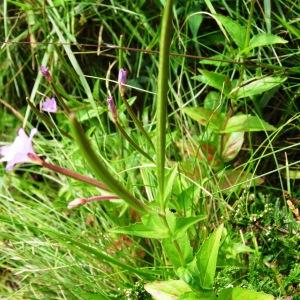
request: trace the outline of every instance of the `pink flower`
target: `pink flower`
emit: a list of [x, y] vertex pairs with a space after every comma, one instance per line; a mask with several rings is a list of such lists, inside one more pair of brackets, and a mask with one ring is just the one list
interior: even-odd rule
[[16, 164], [23, 163], [32, 162], [36, 162], [34, 158], [36, 157], [38, 158], [33, 149], [32, 140], [33, 136], [37, 133], [37, 129], [32, 129], [29, 138], [26, 134], [23, 128], [19, 128], [18, 135], [12, 144], [0, 147], [0, 157], [2, 156], [0, 162], [7, 162], [6, 170], [12, 170]]
[[40, 103], [40, 110], [41, 110], [51, 113], [56, 113], [57, 111], [57, 105], [56, 101], [54, 97], [50, 98], [46, 97], [45, 101]]
[[52, 77], [50, 73], [48, 68], [45, 66], [41, 65], [40, 70], [40, 71], [42, 74], [47, 80], [48, 81], [50, 82], [52, 79]]
[[127, 71], [124, 69], [122, 67], [119, 71], [118, 77], [118, 81], [119, 89], [121, 96], [124, 97], [126, 88], [125, 85], [127, 81]]

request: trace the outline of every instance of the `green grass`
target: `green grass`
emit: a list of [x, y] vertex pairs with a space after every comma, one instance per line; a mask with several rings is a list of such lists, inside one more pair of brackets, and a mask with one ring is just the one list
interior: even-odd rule
[[[116, 99], [120, 124], [133, 141], [156, 161], [156, 153], [143, 134], [136, 126], [118, 94], [117, 84], [118, 68], [124, 66], [128, 71], [127, 101], [157, 147], [157, 99], [160, 28], [162, 13], [161, 1], [4, 1], [0, 8], [0, 41], [10, 41], [0, 47], [0, 145], [12, 142], [18, 129], [23, 125], [28, 133], [34, 126], [40, 131], [34, 141], [35, 151], [48, 161], [85, 175], [98, 178], [84, 158], [71, 134], [71, 123], [61, 107], [58, 113], [38, 115], [28, 106], [28, 100], [37, 107], [44, 96], [53, 96], [53, 91], [39, 72], [40, 64], [50, 66], [54, 84], [67, 105], [76, 115], [99, 158], [110, 173], [136, 198], [150, 204], [152, 209], [158, 209], [158, 182], [165, 182], [166, 212], [175, 211], [178, 216], [208, 215], [206, 219], [189, 228], [188, 233], [194, 252], [219, 224], [224, 223], [227, 235], [220, 249], [215, 286], [216, 292], [233, 285], [266, 292], [280, 299], [300, 299], [299, 238], [299, 220], [288, 204], [289, 199], [299, 209], [300, 190], [299, 185], [299, 93], [300, 89], [299, 68], [300, 5], [295, 1], [176, 1], [173, 11], [172, 39], [169, 69], [166, 146], [158, 149], [166, 152], [165, 177], [157, 177], [156, 164], [144, 157], [121, 134], [114, 124], [107, 110], [106, 98], [109, 90]], [[160, 240], [114, 233], [113, 229], [141, 221], [140, 216], [123, 201], [93, 203], [71, 210], [66, 205], [75, 198], [93, 196], [100, 193], [96, 188], [33, 165], [22, 165], [12, 172], [5, 172], [4, 165], [0, 169], [0, 294], [3, 299], [148, 299], [143, 284], [156, 280], [174, 279], [178, 277]], [[213, 162], [210, 156], [212, 149], [220, 146], [225, 139], [211, 130], [213, 118], [209, 118], [205, 127], [188, 116], [183, 108], [203, 106], [228, 115], [240, 113], [256, 116], [276, 127], [276, 131], [245, 132], [244, 143], [235, 160], [219, 162], [221, 148]], [[248, 97], [229, 96], [224, 94], [223, 80], [220, 89], [194, 77], [201, 75], [199, 69], [217, 73], [227, 77], [235, 87], [262, 76], [287, 77], [284, 82], [267, 91]], [[257, 47], [246, 54], [241, 51], [224, 24], [220, 28], [211, 15], [216, 12], [233, 19], [246, 28], [246, 44], [254, 34], [271, 33], [289, 42]], [[124, 45], [123, 49], [97, 48], [98, 41], [108, 45]], [[211, 58], [216, 56], [222, 60], [205, 61], [199, 57]], [[154, 52], [133, 51], [128, 48], [150, 50]], [[296, 180], [292, 175], [294, 170], [298, 171]], [[227, 170], [236, 170], [230, 177]], [[226, 174], [231, 178], [224, 180]]]

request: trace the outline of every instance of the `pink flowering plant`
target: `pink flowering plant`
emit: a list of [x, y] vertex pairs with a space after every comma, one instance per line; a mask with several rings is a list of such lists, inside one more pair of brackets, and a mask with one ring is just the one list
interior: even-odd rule
[[[66, 30], [74, 25], [71, 20], [68, 26], [54, 26], [61, 8], [55, 5], [50, 12], [53, 28], [67, 54], [59, 59], [69, 59], [75, 72], [69, 75], [67, 67], [59, 76], [52, 72], [57, 57], [49, 51], [43, 60], [48, 62], [36, 71], [41, 82], [38, 101], [31, 95], [25, 114], [18, 117], [23, 123], [15, 138], [1, 140], [0, 161], [6, 169], [5, 180], [19, 176], [37, 181], [30, 191], [47, 203], [38, 207], [42, 212], [38, 217], [33, 210], [31, 221], [27, 221], [20, 212], [18, 218], [0, 217], [5, 224], [13, 224], [32, 234], [24, 244], [37, 247], [29, 254], [33, 256], [39, 251], [42, 261], [49, 251], [44, 245], [49, 244], [53, 247], [53, 269], [39, 265], [35, 268], [20, 268], [17, 276], [37, 276], [30, 289], [39, 284], [39, 279], [44, 275], [49, 281], [36, 292], [26, 298], [45, 298], [42, 292], [46, 285], [51, 287], [50, 297], [54, 299], [109, 299], [112, 295], [121, 299], [166, 299], [237, 300], [246, 299], [271, 300], [275, 297], [260, 291], [255, 291], [234, 280], [221, 280], [223, 271], [238, 266], [241, 279], [245, 274], [242, 257], [249, 259], [252, 254], [259, 260], [260, 249], [254, 235], [248, 237], [240, 228], [238, 241], [231, 242], [229, 219], [238, 214], [245, 192], [264, 182], [242, 164], [240, 154], [251, 138], [251, 133], [272, 134], [277, 129], [254, 113], [237, 112], [241, 99], [250, 98], [256, 106], [260, 95], [264, 95], [263, 101], [268, 102], [271, 93], [286, 80], [280, 76], [262, 75], [259, 79], [247, 80], [245, 69], [233, 70], [231, 77], [217, 72], [225, 61], [217, 57], [215, 61], [201, 62], [210, 66], [209, 70], [199, 69], [193, 78], [195, 86], [185, 94], [176, 85], [187, 79], [177, 76], [177, 69], [171, 73], [171, 57], [175, 56], [174, 61], [181, 59], [171, 53], [174, 25], [178, 22], [181, 13], [172, 0], [166, 0], [163, 5], [159, 47], [158, 74], [150, 74], [147, 83], [154, 81], [155, 88], [145, 98], [138, 96], [141, 91], [127, 58], [122, 56], [123, 46], [113, 47], [113, 51], [120, 51], [119, 55], [109, 54], [115, 61], [109, 65], [105, 80], [105, 91], [100, 76], [91, 90], [92, 77], [86, 74], [75, 54], [70, 50], [80, 45], [64, 42]], [[229, 54], [239, 53], [238, 59], [243, 64], [255, 48], [262, 45], [269, 36], [250, 36], [251, 19], [245, 32], [229, 18], [217, 14], [209, 1], [204, 1], [211, 11], [209, 15], [218, 25], [225, 38], [236, 44]], [[186, 22], [193, 33], [193, 41], [197, 41], [198, 27], [202, 21], [194, 11]], [[37, 188], [38, 184], [46, 186], [49, 181], [55, 186], [55, 196]], [[130, 293], [120, 292], [118, 282], [122, 282], [122, 291], [134, 285], [139, 292], [135, 298]], [[65, 91], [63, 82], [72, 82], [72, 75], [81, 83], [67, 86], [74, 94]], [[6, 266], [7, 270], [13, 265], [19, 266], [19, 252], [12, 256], [13, 264]], [[199, 86], [205, 90], [205, 95], [200, 100], [194, 91]], [[68, 270], [76, 270], [85, 280], [81, 281]], [[144, 49], [143, 55], [149, 52], [156, 55], [156, 50]], [[74, 14], [81, 10], [84, 6], [74, 6]], [[284, 42], [272, 36], [272, 44]], [[255, 220], [250, 226], [259, 228], [260, 222]], [[274, 269], [273, 262], [266, 261], [265, 265]], [[155, 31], [151, 40], [156, 41], [157, 35]], [[152, 105], [145, 104], [150, 96]], [[54, 218], [48, 220], [45, 211]], [[41, 244], [39, 238], [45, 238], [46, 242]], [[84, 23], [83, 12], [79, 24]], [[217, 62], [217, 71], [211, 71]], [[202, 104], [195, 108], [198, 99]], [[102, 45], [97, 45], [99, 55]], [[232, 204], [234, 196], [239, 200]], [[298, 214], [295, 207], [291, 213]], [[35, 36], [29, 31], [31, 40]], [[248, 246], [250, 239], [254, 246]], [[7, 242], [7, 248], [14, 248]], [[3, 233], [5, 240], [9, 234]], [[99, 39], [102, 35], [100, 26]]]

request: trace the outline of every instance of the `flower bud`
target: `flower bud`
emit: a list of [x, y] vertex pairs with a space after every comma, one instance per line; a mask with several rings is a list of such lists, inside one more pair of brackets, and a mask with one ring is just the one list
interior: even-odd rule
[[45, 66], [41, 65], [40, 70], [40, 71], [44, 77], [45, 77], [48, 82], [50, 82], [52, 79], [52, 77], [50, 73], [48, 68]]
[[119, 71], [118, 80], [119, 90], [122, 97], [124, 97], [125, 96], [126, 86], [125, 87], [127, 80], [127, 71], [124, 69], [122, 67]]
[[114, 100], [112, 96], [109, 96], [107, 99], [108, 107], [109, 111], [110, 111], [112, 116], [113, 122], [116, 122], [117, 120], [117, 110]]

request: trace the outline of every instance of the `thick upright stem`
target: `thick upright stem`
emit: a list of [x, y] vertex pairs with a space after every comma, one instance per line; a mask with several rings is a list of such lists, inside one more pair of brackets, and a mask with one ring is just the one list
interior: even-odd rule
[[166, 137], [167, 102], [168, 103], [167, 97], [168, 91], [169, 63], [169, 52], [171, 40], [172, 9], [173, 0], [167, 0], [164, 9], [162, 21], [162, 25], [160, 41], [159, 64], [158, 80], [157, 99], [157, 150], [157, 172], [159, 195], [161, 211], [164, 212], [164, 193], [165, 159]]

